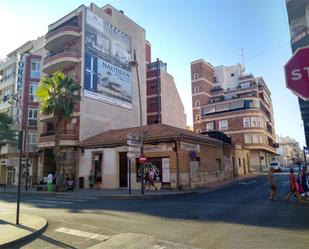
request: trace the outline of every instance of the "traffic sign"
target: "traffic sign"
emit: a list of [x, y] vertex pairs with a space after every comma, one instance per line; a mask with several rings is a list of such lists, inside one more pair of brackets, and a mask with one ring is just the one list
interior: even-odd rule
[[145, 163], [147, 162], [147, 158], [144, 156], [140, 156], [139, 158], [139, 162], [144, 164]]
[[284, 68], [285, 72], [286, 86], [289, 89], [295, 94], [304, 100], [309, 100], [309, 45], [308, 47], [304, 47], [297, 49], [293, 56], [290, 59], [286, 64]]
[[136, 147], [128, 146], [127, 148], [128, 152], [136, 153], [140, 153], [141, 149], [140, 147]]
[[129, 158], [137, 158], [138, 157], [135, 153], [129, 152], [127, 154], [128, 159]]

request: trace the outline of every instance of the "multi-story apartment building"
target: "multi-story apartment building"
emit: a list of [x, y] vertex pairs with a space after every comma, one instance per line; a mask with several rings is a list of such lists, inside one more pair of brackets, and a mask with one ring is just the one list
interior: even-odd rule
[[278, 159], [281, 165], [288, 166], [294, 164], [298, 162], [303, 161], [303, 152], [299, 146], [299, 144], [295, 139], [288, 137], [282, 137], [277, 135], [276, 138], [276, 143], [277, 141], [279, 147], [277, 149]]
[[191, 63], [192, 96], [194, 131], [200, 133], [205, 133], [215, 131], [223, 132], [231, 138], [233, 143], [240, 144], [245, 148], [249, 149], [251, 154], [250, 163], [251, 167], [257, 170], [261, 170], [268, 167], [271, 156], [276, 153], [275, 144], [275, 133], [272, 103], [269, 90], [262, 77], [255, 77], [251, 74], [244, 74], [242, 66], [238, 64], [230, 67], [222, 66], [215, 67], [203, 60], [198, 60]]
[[[36, 181], [36, 175], [38, 162], [37, 147], [38, 115], [38, 104], [35, 100], [35, 92], [40, 80], [41, 72], [41, 67], [42, 57], [45, 53], [43, 48], [44, 36], [35, 40], [29, 41], [7, 55], [6, 59], [0, 62], [0, 112], [4, 112], [11, 116], [13, 120], [12, 128], [18, 130], [23, 129], [24, 133], [23, 156], [28, 159], [29, 164], [28, 168], [29, 182]], [[0, 165], [1, 175], [5, 178], [1, 180], [8, 185], [17, 184], [17, 180], [19, 161], [19, 155], [17, 146], [13, 145], [5, 145], [0, 152]], [[25, 166], [22, 173], [23, 179], [25, 179]]]
[[[62, 132], [60, 144], [62, 148], [63, 160], [63, 174], [67, 174], [73, 177], [90, 174], [89, 169], [85, 169], [80, 161], [93, 162], [92, 170], [95, 175], [99, 174], [103, 175], [107, 172], [102, 172], [102, 162], [106, 160], [113, 160], [118, 156], [114, 154], [103, 153], [98, 151], [88, 156], [78, 152], [78, 142], [86, 138], [108, 130], [139, 126], [139, 106], [137, 75], [135, 69], [130, 66], [134, 51], [136, 51], [141, 88], [142, 112], [146, 114], [146, 89], [145, 30], [126, 16], [123, 11], [119, 11], [109, 5], [100, 8], [92, 3], [89, 7], [81, 6], [49, 26], [45, 39], [44, 47], [48, 52], [42, 67], [43, 73], [49, 75], [58, 70], [73, 76], [77, 84], [81, 85], [82, 90], [81, 95], [82, 99], [76, 107], [73, 119], [62, 124]], [[39, 170], [39, 177], [46, 176], [49, 171], [54, 171], [53, 154], [55, 132], [49, 117], [41, 116], [43, 124], [38, 146], [40, 151]], [[123, 153], [119, 161], [124, 162], [119, 170], [127, 167], [126, 153]], [[146, 118], [144, 114], [142, 123], [146, 125]]]
[[[286, 0], [286, 4], [290, 30], [292, 52], [294, 53], [298, 48], [304, 47], [309, 45], [309, 0]], [[309, 146], [309, 101], [305, 101], [299, 97], [299, 102], [300, 110], [304, 126], [304, 130], [306, 142], [307, 146]]]
[[156, 61], [151, 63], [147, 64], [147, 124], [154, 124], [158, 123], [167, 124], [172, 126], [181, 128], [186, 129], [186, 116], [184, 112], [184, 108], [173, 78], [167, 71], [167, 64], [162, 62], [161, 60], [157, 59]]

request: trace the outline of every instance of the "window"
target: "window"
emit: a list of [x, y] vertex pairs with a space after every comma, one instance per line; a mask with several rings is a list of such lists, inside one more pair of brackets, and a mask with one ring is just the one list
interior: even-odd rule
[[239, 167], [241, 167], [241, 159], [239, 157], [238, 160]]
[[209, 131], [214, 130], [214, 122], [207, 122], [206, 125], [206, 130]]
[[244, 136], [245, 144], [251, 144], [252, 143], [251, 138], [251, 134], [249, 133], [245, 133]]
[[37, 142], [37, 137], [36, 133], [28, 133], [28, 144], [31, 145], [35, 145]]
[[259, 143], [259, 135], [257, 134], [252, 134], [252, 143]]
[[12, 68], [8, 68], [7, 67], [5, 76], [7, 77], [11, 75], [12, 73]]
[[30, 84], [29, 93], [29, 100], [30, 102], [34, 102], [35, 100], [35, 94], [38, 87], [38, 85], [34, 84]]
[[251, 117], [251, 127], [258, 127], [257, 121], [257, 117]]
[[37, 124], [37, 109], [33, 108], [29, 108], [28, 113], [28, 125], [31, 126], [36, 126]]
[[10, 97], [11, 91], [10, 89], [5, 89], [3, 92], [3, 102], [7, 102], [8, 101]]
[[243, 120], [243, 127], [250, 127], [250, 117], [244, 117]]
[[234, 77], [234, 73], [231, 73], [230, 76], [233, 77]]
[[40, 78], [40, 61], [32, 61], [31, 64], [31, 78]]
[[219, 130], [227, 130], [228, 128], [228, 120], [220, 120], [219, 123]]
[[199, 107], [200, 105], [200, 101], [195, 101], [195, 107]]
[[196, 115], [196, 121], [199, 121], [200, 119], [200, 115]]
[[195, 95], [197, 93], [199, 93], [199, 87], [195, 87], [194, 90]]
[[197, 129], [196, 132], [199, 133], [202, 131], [199, 129]]
[[200, 77], [199, 74], [200, 73], [194, 73], [193, 75], [193, 79], [198, 79]]

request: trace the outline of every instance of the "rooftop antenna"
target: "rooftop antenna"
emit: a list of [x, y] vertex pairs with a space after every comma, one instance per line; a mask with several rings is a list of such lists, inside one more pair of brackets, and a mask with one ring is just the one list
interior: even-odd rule
[[244, 50], [245, 49], [241, 48], [241, 53], [238, 55], [241, 57], [242, 61], [242, 72], [246, 71], [245, 70], [245, 63], [244, 54]]

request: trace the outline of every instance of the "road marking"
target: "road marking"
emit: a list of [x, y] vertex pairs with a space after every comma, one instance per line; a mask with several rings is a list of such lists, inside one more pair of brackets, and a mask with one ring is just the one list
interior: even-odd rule
[[257, 182], [255, 181], [257, 180], [252, 180], [248, 182], [240, 182], [237, 184], [244, 185], [249, 185]]
[[59, 201], [55, 200], [55, 201], [44, 200], [40, 199], [41, 200], [33, 199], [29, 199], [31, 200], [27, 200], [23, 202], [29, 202], [38, 203], [53, 204], [57, 205], [58, 204], [73, 204], [73, 202], [65, 201]]
[[[36, 204], [41, 207], [55, 207], [58, 205], [54, 204], [40, 203], [32, 203], [32, 204], [35, 204]], [[31, 204], [31, 203], [26, 203], [22, 203], [22, 205], [31, 205]]]
[[82, 199], [78, 198], [80, 199], [66, 198], [58, 198], [46, 197], [41, 200], [48, 200], [46, 201], [50, 200], [59, 201], [57, 200], [61, 201], [65, 201], [84, 202], [89, 200]]
[[103, 235], [87, 232], [62, 227], [59, 228], [54, 231], [68, 234], [82, 237], [86, 238], [93, 239], [101, 241], [104, 241], [110, 238], [110, 236]]

